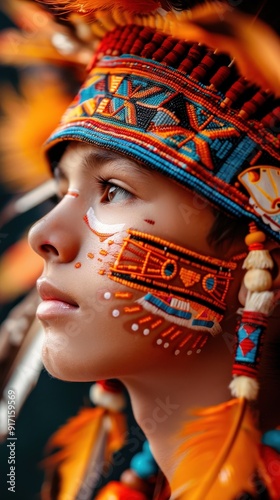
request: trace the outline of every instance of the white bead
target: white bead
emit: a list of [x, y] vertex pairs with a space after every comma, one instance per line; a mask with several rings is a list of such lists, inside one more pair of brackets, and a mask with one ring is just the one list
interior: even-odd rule
[[167, 342], [165, 342], [163, 346], [164, 348], [168, 348], [169, 347], [169, 343]]
[[111, 293], [109, 292], [105, 292], [104, 294], [104, 298], [107, 300], [109, 300], [111, 297]]
[[149, 329], [144, 329], [143, 334], [144, 335], [146, 336], [149, 335], [150, 331]]
[[249, 291], [254, 292], [260, 292], [265, 291], [270, 289], [272, 285], [272, 278], [270, 272], [266, 270], [262, 269], [249, 269], [251, 270], [247, 271], [244, 277], [244, 282], [245, 286]]
[[161, 345], [163, 343], [162, 339], [158, 339], [157, 342], [158, 345]]
[[131, 325], [131, 330], [133, 331], [137, 331], [139, 328], [138, 324], [135, 323]]
[[119, 393], [115, 393], [105, 390], [100, 384], [96, 383], [91, 386], [90, 391], [90, 399], [96, 406], [100, 406], [107, 409], [114, 411], [119, 411], [123, 409], [126, 405], [126, 401], [124, 396], [121, 392]]
[[120, 315], [120, 311], [116, 309], [115, 308], [112, 312], [112, 316], [116, 318], [117, 317]]

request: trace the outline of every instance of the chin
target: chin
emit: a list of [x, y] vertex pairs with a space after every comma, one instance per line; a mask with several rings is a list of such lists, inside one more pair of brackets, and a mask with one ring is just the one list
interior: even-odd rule
[[76, 353], [71, 353], [66, 349], [61, 349], [61, 343], [60, 345], [60, 350], [56, 344], [46, 342], [42, 351], [42, 361], [45, 368], [51, 376], [60, 380], [71, 382], [92, 382], [108, 378], [113, 378], [104, 368], [105, 364], [103, 362], [101, 367], [99, 363], [94, 363], [94, 359], [91, 363], [87, 364], [83, 356]]
[[46, 343], [43, 347], [42, 354], [42, 361], [45, 368], [52, 377], [65, 381], [69, 381], [73, 382], [80, 381], [85, 381], [83, 377], [81, 377], [81, 372], [78, 378], [75, 367], [69, 357], [65, 355], [65, 350], [63, 353], [63, 350], [58, 348], [59, 346], [50, 345]]

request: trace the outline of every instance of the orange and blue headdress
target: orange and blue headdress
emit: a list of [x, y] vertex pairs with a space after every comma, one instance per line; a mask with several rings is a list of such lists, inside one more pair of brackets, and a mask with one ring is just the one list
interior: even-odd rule
[[[202, 44], [173, 37], [178, 24], [186, 22], [186, 16], [157, 10], [151, 14], [144, 11], [158, 6], [156, 2], [144, 2], [137, 9], [142, 9], [141, 14], [129, 12], [137, 7], [110, 10], [94, 8], [95, 2], [84, 2], [80, 14], [86, 16], [93, 27], [94, 35], [102, 37], [88, 68], [88, 77], [71, 105], [64, 115], [60, 124], [48, 141], [48, 149], [61, 142], [73, 139], [116, 151], [158, 170], [208, 199], [211, 204], [234, 216], [247, 217], [275, 239], [280, 241], [280, 179], [279, 175], [280, 145], [280, 110], [279, 103], [271, 91], [257, 86], [238, 72], [230, 57], [217, 50], [209, 49]], [[77, 9], [79, 2], [58, 2]]]

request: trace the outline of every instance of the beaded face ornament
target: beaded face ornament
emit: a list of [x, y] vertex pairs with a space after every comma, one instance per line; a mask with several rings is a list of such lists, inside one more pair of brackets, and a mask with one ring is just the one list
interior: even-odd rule
[[225, 309], [225, 299], [231, 279], [231, 273], [236, 267], [236, 263], [219, 260], [208, 256], [203, 256], [157, 237], [129, 229], [118, 258], [111, 269], [110, 278], [115, 281], [146, 293], [137, 302], [142, 305], [144, 309], [160, 316], [180, 327], [186, 327], [193, 330], [204, 331], [213, 335], [220, 332], [220, 327], [219, 323], [223, 317]]
[[[226, 308], [225, 300], [232, 277], [231, 273], [235, 270], [237, 265], [234, 261], [226, 261], [199, 254], [152, 235], [131, 229], [125, 230], [125, 224], [105, 224], [96, 217], [93, 208], [89, 208], [84, 218], [88, 227], [98, 238], [101, 244], [98, 257], [98, 274], [107, 276], [113, 281], [126, 287], [112, 293], [109, 289], [103, 292], [103, 300], [112, 302], [111, 315], [115, 318], [125, 319], [124, 324], [125, 329], [131, 332], [137, 332], [147, 336], [154, 332], [153, 339], [156, 345], [165, 348], [174, 347], [174, 354], [179, 354], [184, 347], [188, 354], [194, 351], [200, 352], [209, 335], [217, 335], [221, 330], [220, 324]], [[133, 289], [134, 293], [127, 291], [127, 287]]]

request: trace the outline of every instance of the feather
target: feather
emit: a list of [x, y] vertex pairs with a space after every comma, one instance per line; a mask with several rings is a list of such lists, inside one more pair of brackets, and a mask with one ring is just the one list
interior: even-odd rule
[[269, 89], [274, 92], [276, 96], [280, 96], [280, 68], [279, 63], [280, 39], [270, 26], [259, 20], [240, 12], [226, 4], [211, 2], [204, 5], [195, 7], [187, 17], [183, 12], [179, 22], [170, 23], [169, 32], [174, 36], [188, 40], [196, 40], [216, 50], [227, 53], [234, 59], [242, 74], [248, 79], [257, 84], [265, 90]]
[[[179, 450], [180, 460], [171, 483], [172, 500], [205, 500], [232, 499], [245, 491], [254, 495], [256, 493], [253, 478], [256, 471], [260, 471], [266, 482], [271, 486], [271, 482], [265, 471], [260, 454], [260, 436], [254, 424], [251, 411], [245, 399], [239, 398], [220, 405], [196, 411], [195, 415], [200, 418], [187, 423], [182, 434], [184, 441]], [[270, 498], [275, 498], [272, 494]]]
[[133, 13], [137, 14], [141, 14], [153, 11], [160, 7], [160, 2], [156, 0], [133, 0], [135, 1], [127, 0], [58, 0], [55, 2], [52, 0], [45, 0], [40, 3], [44, 4], [52, 6], [50, 7], [61, 9], [65, 12], [77, 12], [83, 14], [88, 14], [98, 10], [106, 10], [119, 9], [127, 11]]
[[[75, 498], [79, 491], [87, 475], [94, 470], [94, 477], [96, 482], [99, 478], [98, 473], [102, 473], [103, 466], [106, 465], [111, 458], [112, 454], [123, 446], [126, 434], [126, 430], [124, 422], [124, 418], [122, 414], [110, 411], [103, 408], [87, 408], [82, 410], [76, 417], [70, 419], [68, 423], [57, 431], [48, 442], [47, 451], [57, 447], [62, 448], [54, 454], [46, 458], [42, 463], [45, 469], [52, 470], [58, 468], [60, 479], [60, 488], [57, 500], [65, 500], [69, 498]], [[94, 484], [90, 485], [94, 488]]]

